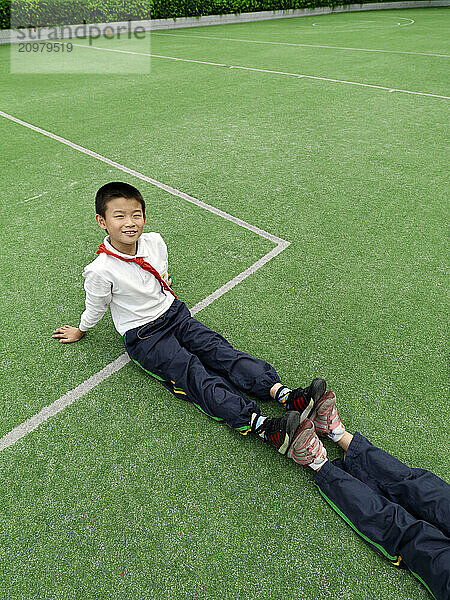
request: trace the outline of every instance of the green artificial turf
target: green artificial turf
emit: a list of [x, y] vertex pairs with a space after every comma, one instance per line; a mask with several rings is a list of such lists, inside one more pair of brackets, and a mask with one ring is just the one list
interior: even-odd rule
[[[447, 369], [446, 186], [448, 100], [336, 83], [152, 58], [150, 74], [130, 74], [137, 56], [120, 55], [127, 73], [112, 75], [79, 74], [8, 74], [8, 47], [1, 47], [0, 110], [49, 131], [195, 197], [292, 243], [276, 258], [198, 314], [198, 318], [230, 339], [233, 344], [274, 364], [287, 386], [307, 385], [313, 376], [324, 376], [337, 394], [343, 422], [414, 466], [423, 466], [448, 479]], [[321, 499], [308, 472], [277, 455], [260, 441], [242, 437], [181, 402], [131, 363], [75, 403], [0, 455], [1, 492], [0, 577], [4, 599], [252, 599], [426, 600], [428, 593], [414, 577], [389, 565], [362, 542]], [[77, 325], [84, 301], [82, 272], [104, 236], [93, 220], [95, 190], [109, 180], [124, 180], [140, 188], [147, 202], [147, 231], [160, 231], [167, 243], [176, 292], [191, 307], [274, 248], [271, 242], [127, 174], [1, 117], [2, 167], [2, 361], [1, 436], [117, 358], [125, 350], [108, 314], [79, 344], [61, 345], [51, 338], [52, 329], [65, 323]], [[228, 41], [180, 36], [204, 36], [446, 54], [446, 9], [417, 9], [349, 14], [192, 29], [151, 36], [151, 53], [318, 76], [449, 96], [445, 76], [448, 58]], [[91, 64], [101, 70], [113, 54], [82, 48]], [[137, 41], [97, 42], [99, 46], [138, 51]], [[262, 412], [280, 416], [282, 409], [268, 402]], [[394, 27], [397, 17], [414, 19], [411, 26]], [[327, 445], [332, 458], [338, 456], [336, 448]]]

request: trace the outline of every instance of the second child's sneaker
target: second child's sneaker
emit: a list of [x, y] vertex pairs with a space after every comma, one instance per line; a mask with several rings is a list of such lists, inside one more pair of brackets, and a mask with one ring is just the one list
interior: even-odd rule
[[302, 418], [299, 412], [295, 411], [288, 411], [282, 418], [266, 418], [260, 427], [256, 428], [254, 432], [262, 436], [270, 443], [277, 448], [280, 453], [289, 457], [299, 464], [304, 465], [309, 465], [314, 468], [314, 461], [319, 466], [326, 460], [326, 452], [314, 429], [314, 425], [310, 420]]
[[319, 469], [323, 465], [327, 459], [327, 453], [315, 430], [314, 425], [309, 419], [305, 419], [302, 423], [297, 433], [296, 441], [287, 452], [287, 456], [299, 464], [305, 466], [309, 466], [315, 470]]
[[333, 391], [328, 391], [314, 404], [314, 409], [310, 417], [312, 420], [317, 433], [322, 436], [326, 436], [335, 441], [339, 441], [345, 433], [345, 428], [340, 420], [336, 406], [336, 397]]
[[315, 404], [326, 392], [326, 380], [319, 378], [315, 378], [307, 388], [298, 388], [291, 391], [288, 395], [285, 404], [287, 410], [294, 410], [300, 412], [303, 419], [308, 417], [309, 419]]

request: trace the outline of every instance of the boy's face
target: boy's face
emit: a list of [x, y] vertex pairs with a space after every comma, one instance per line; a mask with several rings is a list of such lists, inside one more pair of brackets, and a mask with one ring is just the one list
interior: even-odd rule
[[135, 255], [137, 247], [137, 241], [144, 229], [145, 217], [143, 213], [141, 205], [137, 199], [120, 197], [112, 199], [107, 203], [106, 209], [105, 218], [97, 214], [95, 218], [98, 224], [102, 229], [107, 230], [113, 247], [124, 254]]

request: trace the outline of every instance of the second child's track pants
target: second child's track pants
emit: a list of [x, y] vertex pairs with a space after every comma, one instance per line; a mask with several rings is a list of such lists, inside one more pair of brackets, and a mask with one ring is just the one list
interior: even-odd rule
[[357, 432], [350, 445], [344, 461], [326, 462], [315, 477], [315, 482], [324, 498], [365, 541], [395, 565], [410, 570], [428, 589], [437, 600], [450, 600], [450, 492], [450, 486], [431, 472], [423, 469], [411, 468], [384, 451], [374, 446]]

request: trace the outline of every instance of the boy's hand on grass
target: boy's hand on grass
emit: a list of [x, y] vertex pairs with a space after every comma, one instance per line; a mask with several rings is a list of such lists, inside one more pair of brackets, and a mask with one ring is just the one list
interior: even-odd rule
[[171, 287], [172, 287], [173, 280], [171, 276], [169, 274], [167, 282], [170, 288]]
[[77, 327], [73, 327], [68, 325], [65, 325], [55, 330], [54, 331], [52, 337], [55, 338], [60, 338], [60, 343], [67, 343], [79, 341], [86, 333], [82, 331]]

